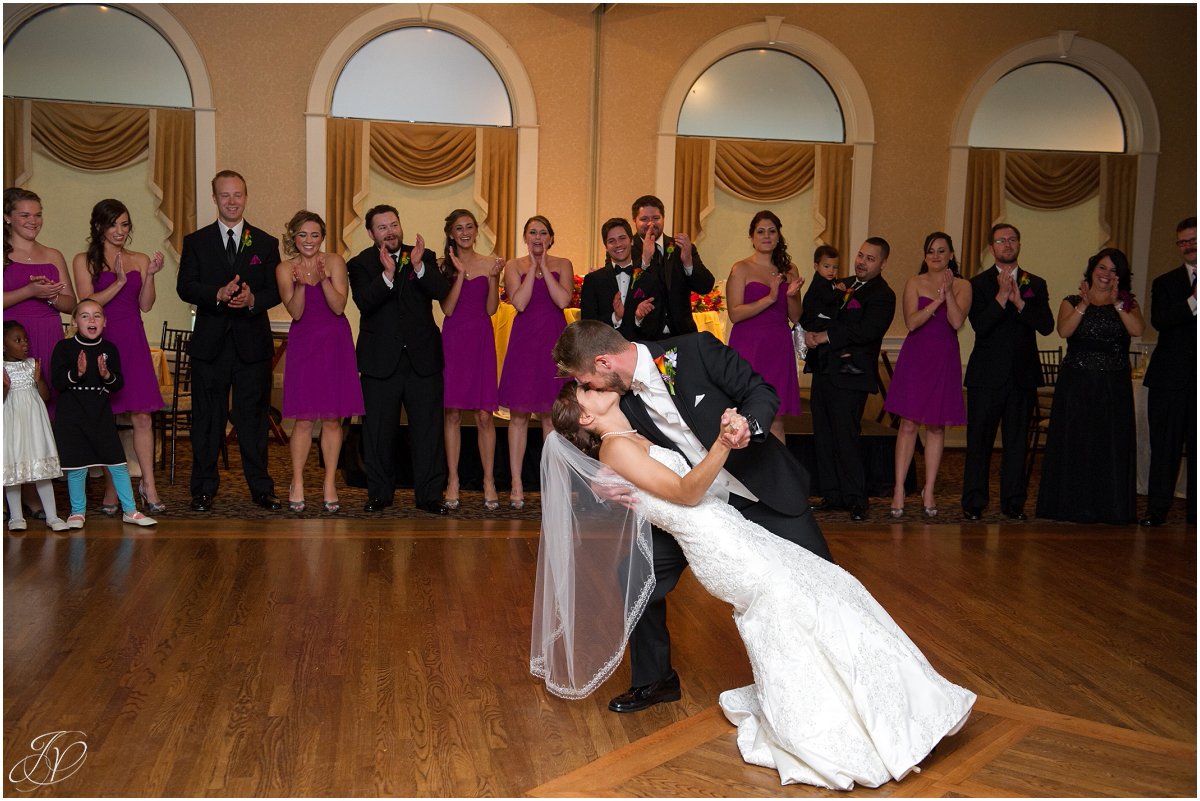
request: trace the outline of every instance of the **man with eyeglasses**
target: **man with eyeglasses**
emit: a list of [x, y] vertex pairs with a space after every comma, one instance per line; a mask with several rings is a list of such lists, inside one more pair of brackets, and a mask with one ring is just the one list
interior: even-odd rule
[[1148, 482], [1148, 502], [1146, 516], [1140, 521], [1143, 526], [1157, 526], [1164, 523], [1172, 502], [1184, 444], [1188, 457], [1187, 502], [1187, 522], [1196, 523], [1194, 460], [1196, 456], [1196, 337], [1197, 329], [1196, 268], [1196, 219], [1193, 215], [1177, 225], [1176, 243], [1185, 263], [1154, 280], [1151, 290], [1151, 323], [1158, 332], [1158, 340], [1143, 382], [1149, 391], [1147, 410], [1151, 455]]
[[1036, 400], [1037, 388], [1044, 385], [1037, 349], [1037, 334], [1050, 335], [1055, 323], [1049, 304], [1046, 281], [1022, 269], [1018, 263], [1021, 246], [1019, 232], [1013, 225], [1001, 223], [993, 226], [988, 241], [995, 265], [971, 279], [973, 295], [969, 318], [977, 338], [963, 379], [967, 390], [967, 449], [963, 484], [962, 507], [967, 520], [979, 520], [988, 504], [991, 457], [998, 426], [1002, 426], [1002, 447], [1000, 485], [1001, 512], [1010, 519], [1025, 520], [1024, 506], [1027, 498], [1026, 458], [1028, 422]]

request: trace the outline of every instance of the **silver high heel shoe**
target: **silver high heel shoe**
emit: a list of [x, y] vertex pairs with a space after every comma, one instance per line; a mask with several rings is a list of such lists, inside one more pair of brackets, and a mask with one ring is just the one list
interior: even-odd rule
[[139, 483], [139, 494], [147, 511], [151, 514], [161, 514], [165, 512], [167, 508], [161, 501], [156, 503], [148, 500], [143, 483]]

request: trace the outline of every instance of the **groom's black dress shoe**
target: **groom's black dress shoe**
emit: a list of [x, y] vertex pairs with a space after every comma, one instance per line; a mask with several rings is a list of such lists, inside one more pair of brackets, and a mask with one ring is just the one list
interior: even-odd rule
[[200, 494], [193, 496], [189, 507], [194, 511], [199, 512], [206, 512], [211, 510], [213, 503], [213, 497], [209, 495]]
[[282, 505], [279, 499], [273, 493], [267, 492], [256, 494], [253, 498], [253, 502], [257, 505], [265, 509], [272, 511], [276, 511], [281, 509]]
[[1163, 525], [1165, 522], [1165, 515], [1151, 512], [1147, 514], [1147, 516], [1139, 520], [1139, 525], [1146, 527], [1155, 527]]
[[434, 501], [420, 504], [416, 504], [416, 508], [427, 513], [435, 515], [443, 516], [448, 514], [448, 508], [441, 502]]
[[964, 508], [963, 512], [965, 520], [974, 521], [979, 521], [982, 517], [982, 509], [974, 508]]
[[865, 507], [861, 504], [855, 504], [850, 507], [850, 520], [857, 522], [865, 521], [867, 518], [867, 512]]
[[1023, 510], [1014, 506], [1003, 510], [1003, 514], [1009, 518], [1018, 521], [1023, 521], [1027, 520], [1027, 517]]
[[640, 711], [662, 702], [681, 700], [680, 683], [678, 674], [672, 670], [671, 675], [663, 680], [639, 687], [634, 687], [624, 693], [613, 698], [609, 703], [609, 710], [620, 713]]
[[363, 510], [368, 513], [381, 511], [385, 508], [392, 506], [393, 501], [389, 499], [375, 498], [370, 498], [364, 505]]

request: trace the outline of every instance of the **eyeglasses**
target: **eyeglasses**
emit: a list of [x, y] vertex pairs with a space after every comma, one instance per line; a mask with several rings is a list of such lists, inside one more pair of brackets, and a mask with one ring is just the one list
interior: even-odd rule
[[1012, 244], [1016, 244], [1020, 242], [1019, 238], [1015, 237], [1010, 237], [1006, 238], [998, 238], [993, 240], [993, 244], [997, 245]]
[[1186, 246], [1195, 246], [1197, 243], [1197, 238], [1193, 237], [1194, 238], [1177, 240], [1176, 245], [1181, 247]]

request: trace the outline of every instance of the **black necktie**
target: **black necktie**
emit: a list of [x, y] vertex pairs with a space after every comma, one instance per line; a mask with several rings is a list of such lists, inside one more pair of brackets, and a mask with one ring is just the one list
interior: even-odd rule
[[851, 287], [851, 291], [855, 291], [863, 286], [866, 282], [856, 279], [855, 284]]
[[234, 234], [233, 229], [229, 229], [227, 233], [227, 239], [225, 248], [227, 261], [230, 266], [233, 266], [235, 262], [237, 249], [234, 239]]

